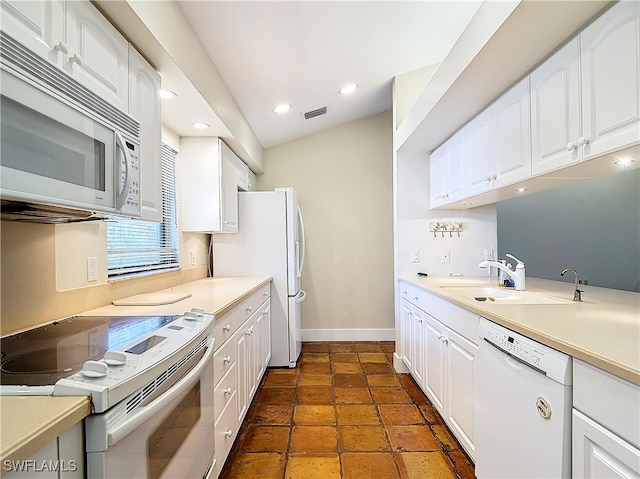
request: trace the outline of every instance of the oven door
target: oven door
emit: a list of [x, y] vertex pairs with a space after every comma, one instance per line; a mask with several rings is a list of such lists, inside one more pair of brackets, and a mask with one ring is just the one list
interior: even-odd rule
[[[126, 410], [118, 407], [121, 403], [107, 412], [90, 416], [85, 420], [85, 430], [87, 438], [87, 477], [105, 479], [117, 478], [121, 479], [134, 478], [201, 478], [206, 476], [211, 466], [214, 453], [213, 364], [212, 355], [214, 348], [210, 346], [194, 367], [170, 388], [127, 414]], [[100, 438], [106, 438], [106, 449], [99, 446]]]

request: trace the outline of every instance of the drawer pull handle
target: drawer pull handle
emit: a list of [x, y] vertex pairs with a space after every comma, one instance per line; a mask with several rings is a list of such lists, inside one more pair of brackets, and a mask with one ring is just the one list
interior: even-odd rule
[[225, 362], [226, 363], [231, 361], [231, 357], [229, 356], [227, 356], [223, 358], [223, 362]]
[[227, 331], [227, 332], [231, 330], [231, 327], [228, 323], [227, 325], [223, 327], [223, 331]]
[[226, 388], [223, 391], [225, 395], [230, 395], [232, 391], [232, 388], [230, 387]]
[[230, 429], [226, 431], [225, 430], [224, 435], [227, 437], [231, 437], [233, 433], [232, 429]]

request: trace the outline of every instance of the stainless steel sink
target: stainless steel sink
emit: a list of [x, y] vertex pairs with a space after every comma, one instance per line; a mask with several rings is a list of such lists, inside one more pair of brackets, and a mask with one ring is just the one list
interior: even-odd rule
[[508, 304], [512, 305], [523, 304], [570, 304], [571, 301], [559, 299], [544, 295], [522, 291], [518, 291], [486, 286], [452, 285], [447, 286], [440, 286], [447, 291], [447, 293], [490, 304]]

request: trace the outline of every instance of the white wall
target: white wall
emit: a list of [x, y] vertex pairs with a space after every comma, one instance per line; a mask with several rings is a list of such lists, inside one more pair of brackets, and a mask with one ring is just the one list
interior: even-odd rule
[[309, 294], [302, 306], [302, 325], [305, 339], [393, 339], [394, 318], [393, 303], [392, 166], [392, 119], [390, 111], [337, 127], [265, 150], [265, 172], [258, 180], [258, 190], [270, 190], [276, 187], [291, 186], [296, 188], [304, 215], [307, 238], [307, 254], [301, 287]]

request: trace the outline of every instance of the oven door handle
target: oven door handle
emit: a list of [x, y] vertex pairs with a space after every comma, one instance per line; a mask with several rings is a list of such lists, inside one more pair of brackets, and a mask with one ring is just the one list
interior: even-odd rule
[[108, 445], [112, 446], [132, 432], [154, 416], [159, 413], [171, 402], [183, 393], [187, 391], [199, 380], [202, 373], [213, 356], [213, 344], [211, 344], [199, 363], [172, 387], [156, 399], [147, 405], [140, 407], [124, 422], [108, 432]]

